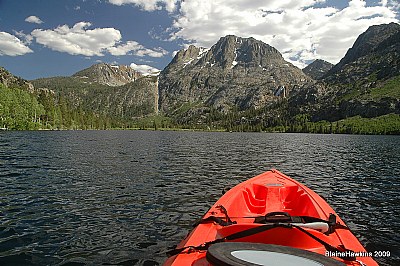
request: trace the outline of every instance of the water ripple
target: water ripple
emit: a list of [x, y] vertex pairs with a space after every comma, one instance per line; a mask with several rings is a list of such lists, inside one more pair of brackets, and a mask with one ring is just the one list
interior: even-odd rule
[[175, 132], [118, 131], [69, 131], [65, 132], [0, 132], [0, 265], [160, 265], [165, 259], [165, 251], [185, 237], [192, 225], [220, 196], [224, 187], [230, 187], [271, 168], [276, 168], [305, 184], [324, 196], [369, 250], [392, 250], [392, 257], [378, 259], [381, 265], [399, 265], [400, 237], [395, 233], [400, 231], [399, 214], [399, 204], [400, 138], [396, 136], [366, 136], [287, 134]]

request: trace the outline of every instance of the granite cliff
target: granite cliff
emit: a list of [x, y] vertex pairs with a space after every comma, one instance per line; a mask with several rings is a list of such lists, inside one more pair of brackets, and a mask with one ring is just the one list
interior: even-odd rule
[[395, 23], [380, 25], [371, 26], [367, 31], [360, 35], [341, 61], [333, 67], [318, 81], [311, 85], [304, 86], [300, 91], [289, 100], [292, 115], [299, 113], [310, 113], [313, 121], [326, 120], [333, 121], [358, 115], [362, 117], [375, 117], [391, 113], [400, 113], [400, 25]]
[[326, 61], [319, 59], [317, 59], [310, 64], [304, 68], [303, 67], [303, 72], [312, 78], [316, 80], [318, 80], [320, 79], [328, 73], [328, 72], [334, 65]]
[[359, 36], [342, 60], [334, 66], [328, 62], [317, 60], [302, 70], [287, 62], [275, 48], [253, 38], [243, 38], [230, 35], [223, 37], [214, 45], [208, 49], [192, 45], [178, 52], [173, 59], [158, 77], [143, 76], [129, 67], [104, 64], [96, 64], [69, 77], [59, 77], [38, 79], [30, 82], [14, 76], [3, 68], [0, 68], [0, 82], [7, 87], [17, 87], [32, 93], [45, 108], [47, 113], [42, 117], [55, 125], [58, 120], [62, 124], [68, 115], [71, 123], [75, 123], [76, 117], [88, 117], [93, 120], [120, 121], [115, 126], [130, 123], [135, 120], [160, 114], [176, 126], [201, 126], [241, 130], [245, 130], [243, 125], [249, 126], [247, 130], [261, 130], [278, 126], [286, 130], [307, 131], [306, 121], [335, 121], [356, 116], [372, 118], [384, 115], [400, 113], [400, 25], [395, 23], [372, 26]]
[[258, 109], [273, 102], [279, 97], [291, 95], [294, 91], [311, 81], [311, 78], [304, 74], [300, 69], [285, 61], [279, 51], [265, 43], [251, 38], [242, 38], [230, 35], [221, 39], [209, 49], [198, 47], [191, 45], [186, 49], [179, 51], [169, 65], [159, 75], [159, 109], [169, 115], [186, 104], [212, 108], [224, 113], [234, 110], [245, 110], [251, 108]]
[[133, 82], [142, 76], [139, 72], [137, 72], [128, 66], [122, 65], [112, 65], [104, 63], [100, 63], [92, 66], [86, 69], [80, 71], [74, 74], [73, 77], [81, 78], [83, 82], [94, 83], [98, 83], [103, 85], [114, 86], [121, 86], [131, 82]]

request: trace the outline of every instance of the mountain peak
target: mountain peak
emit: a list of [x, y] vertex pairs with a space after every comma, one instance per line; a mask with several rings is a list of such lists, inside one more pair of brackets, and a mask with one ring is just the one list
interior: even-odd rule
[[98, 63], [86, 69], [79, 71], [72, 76], [87, 80], [89, 82], [93, 82], [110, 86], [120, 86], [134, 81], [142, 75], [131, 68], [131, 67], [123, 65], [112, 65], [105, 63]]
[[275, 92], [280, 88], [285, 88], [285, 95], [289, 95], [292, 90], [300, 87], [310, 80], [301, 70], [284, 60], [281, 54], [271, 46], [253, 38], [243, 38], [232, 35], [228, 35], [220, 38], [218, 42], [208, 49], [191, 45], [187, 49], [179, 51], [170, 64], [159, 75], [160, 109], [166, 112], [172, 112], [185, 103], [200, 103], [206, 106], [212, 106], [217, 109], [225, 112], [235, 107], [241, 109], [262, 107], [276, 99]]
[[388, 24], [375, 25], [371, 26], [363, 33], [358, 37], [352, 47], [347, 51], [346, 55], [342, 58], [338, 64], [333, 67], [331, 72], [336, 72], [345, 65], [355, 61], [359, 58], [367, 55], [377, 50], [378, 46], [387, 39], [396, 34], [400, 33], [400, 25], [396, 23], [392, 23]]
[[217, 61], [222, 62], [223, 66], [228, 68], [233, 66], [240, 65], [262, 65], [268, 64], [272, 61], [277, 60], [283, 60], [282, 56], [278, 50], [267, 44], [261, 41], [255, 39], [251, 37], [247, 38], [238, 37], [233, 35], [228, 35], [223, 37], [211, 48], [214, 52], [214, 57], [215, 55]]
[[238, 37], [234, 35], [229, 35], [220, 38], [219, 41], [210, 48], [198, 47], [191, 45], [189, 47], [178, 52], [170, 64], [177, 65], [183, 68], [197, 66], [210, 67], [221, 67], [227, 70], [231, 69], [239, 65], [244, 67], [255, 66], [263, 67], [269, 65], [274, 61], [282, 61], [283, 59], [282, 55], [273, 47], [251, 37], [247, 38]]
[[334, 65], [326, 61], [319, 59], [317, 59], [314, 61], [306, 67], [303, 70], [304, 73], [316, 80], [321, 79]]

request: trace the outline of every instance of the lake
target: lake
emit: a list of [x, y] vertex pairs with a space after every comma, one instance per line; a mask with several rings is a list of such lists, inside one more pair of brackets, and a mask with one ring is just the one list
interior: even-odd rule
[[192, 225], [221, 195], [223, 188], [234, 185], [270, 169], [275, 168], [308, 186], [324, 197], [339, 214], [369, 251], [391, 251], [391, 257], [375, 259], [382, 265], [400, 265], [400, 206], [400, 136], [378, 136], [242, 133], [134, 131], [70, 131], [22, 132], [2, 131], [0, 135], [0, 265], [159, 265], [166, 259], [165, 252], [185, 237]]

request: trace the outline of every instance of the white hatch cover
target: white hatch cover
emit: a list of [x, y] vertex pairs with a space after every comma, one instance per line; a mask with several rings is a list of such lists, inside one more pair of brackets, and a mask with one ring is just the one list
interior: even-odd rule
[[290, 266], [323, 266], [323, 264], [310, 259], [293, 255], [267, 251], [253, 250], [238, 250], [231, 252], [232, 256], [246, 262], [252, 263], [263, 266], [283, 266], [281, 265]]

